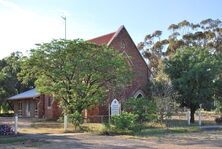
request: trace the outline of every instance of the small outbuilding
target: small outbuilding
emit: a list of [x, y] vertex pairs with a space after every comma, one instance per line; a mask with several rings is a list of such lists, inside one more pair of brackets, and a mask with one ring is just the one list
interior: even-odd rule
[[19, 94], [18, 94], [7, 99], [8, 102], [11, 106], [16, 114], [18, 114], [19, 117], [24, 117], [29, 118], [27, 117], [36, 118], [56, 119], [60, 116], [61, 112], [56, 101], [54, 101], [52, 96], [47, 96], [38, 92], [35, 88]]

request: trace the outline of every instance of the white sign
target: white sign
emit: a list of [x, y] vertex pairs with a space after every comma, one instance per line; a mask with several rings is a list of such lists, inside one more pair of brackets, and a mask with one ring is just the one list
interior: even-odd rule
[[120, 106], [121, 108], [119, 101], [116, 99], [114, 99], [111, 103], [111, 116], [118, 115], [120, 114]]

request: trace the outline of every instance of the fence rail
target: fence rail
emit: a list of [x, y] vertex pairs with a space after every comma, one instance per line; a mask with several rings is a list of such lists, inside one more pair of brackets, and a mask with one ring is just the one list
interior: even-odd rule
[[109, 120], [109, 116], [107, 115], [98, 115], [96, 116], [92, 116], [84, 117], [84, 122], [89, 123], [107, 123]]

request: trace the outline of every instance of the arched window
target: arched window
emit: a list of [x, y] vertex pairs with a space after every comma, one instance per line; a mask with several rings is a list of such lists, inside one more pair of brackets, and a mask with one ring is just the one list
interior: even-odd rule
[[134, 95], [134, 98], [140, 98], [144, 97], [145, 94], [144, 93], [142, 90], [138, 90]]
[[136, 98], [142, 98], [144, 96], [142, 94], [138, 94]]

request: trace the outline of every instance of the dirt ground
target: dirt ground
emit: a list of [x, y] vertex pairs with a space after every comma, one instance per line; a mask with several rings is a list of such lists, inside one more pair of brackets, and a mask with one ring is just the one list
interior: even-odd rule
[[93, 148], [100, 149], [135, 149], [139, 148], [154, 149], [172, 149], [176, 148], [181, 149], [217, 149], [222, 148], [222, 131], [205, 131], [196, 133], [173, 134], [165, 135], [161, 137], [155, 137], [137, 138], [130, 136], [104, 136], [86, 133], [78, 133], [56, 134], [28, 134], [17, 137], [20, 138], [25, 138], [29, 140], [22, 141], [18, 143], [6, 144], [0, 144], [0, 149], [18, 149], [22, 148], [29, 149], [35, 149], [39, 148], [48, 149], [73, 149], [71, 148], [80, 149], [95, 149]]
[[[158, 136], [149, 136], [142, 138], [143, 137], [125, 136], [105, 136], [87, 133], [59, 133], [56, 130], [54, 133], [48, 134], [50, 128], [46, 128], [48, 132], [38, 132], [41, 130], [33, 127], [37, 131], [32, 131], [32, 133], [29, 132], [31, 131], [23, 132], [23, 134], [11, 139], [18, 139], [22, 141], [14, 143], [1, 143], [1, 136], [0, 139], [0, 149], [40, 149], [38, 148], [47, 149], [95, 149], [93, 148], [100, 149], [138, 149], [142, 148], [147, 149], [204, 149], [217, 149], [222, 148], [222, 129], [218, 130], [219, 131], [213, 130], [204, 130], [199, 132], [191, 133], [187, 133], [169, 134]], [[20, 128], [29, 128], [32, 122], [28, 119], [20, 119], [19, 124]], [[10, 118], [0, 118], [0, 124], [4, 123], [13, 125], [13, 120]]]

